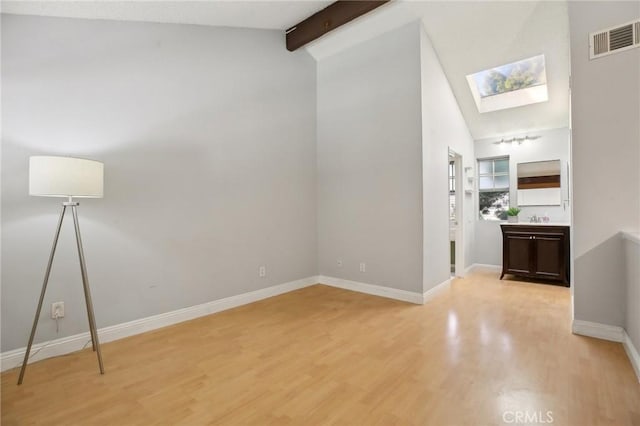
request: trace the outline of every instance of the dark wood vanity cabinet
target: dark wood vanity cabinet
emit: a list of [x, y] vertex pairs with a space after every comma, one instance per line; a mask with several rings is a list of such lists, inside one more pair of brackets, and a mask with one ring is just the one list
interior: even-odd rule
[[507, 274], [552, 281], [569, 286], [570, 239], [568, 226], [538, 225], [502, 224], [503, 246], [503, 262], [501, 279]]

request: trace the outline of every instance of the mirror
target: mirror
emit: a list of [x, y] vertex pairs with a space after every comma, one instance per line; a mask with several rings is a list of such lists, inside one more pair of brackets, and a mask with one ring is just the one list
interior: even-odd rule
[[561, 164], [560, 160], [552, 160], [550, 161], [545, 161], [522, 163], [518, 163], [517, 168], [517, 197], [519, 206], [538, 206], [561, 205]]

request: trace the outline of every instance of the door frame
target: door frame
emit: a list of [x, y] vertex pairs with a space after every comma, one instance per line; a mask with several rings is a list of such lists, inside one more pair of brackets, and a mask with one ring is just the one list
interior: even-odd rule
[[[455, 180], [455, 190], [456, 218], [457, 222], [455, 234], [455, 267], [454, 276], [462, 278], [465, 274], [464, 228], [465, 220], [464, 190], [463, 161], [463, 156], [450, 147], [448, 147], [447, 166], [451, 158], [454, 160]], [[449, 223], [447, 223], [447, 229], [449, 229]], [[446, 207], [449, 208], [449, 202]], [[448, 213], [446, 218], [449, 218]], [[447, 189], [448, 192], [448, 184]]]

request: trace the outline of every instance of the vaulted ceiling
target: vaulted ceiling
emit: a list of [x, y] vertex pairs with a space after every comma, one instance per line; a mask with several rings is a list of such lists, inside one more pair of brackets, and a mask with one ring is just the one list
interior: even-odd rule
[[[395, 1], [374, 11], [310, 44], [306, 49], [318, 60], [416, 19], [421, 19], [434, 47], [474, 139], [505, 136], [528, 131], [566, 127], [569, 125], [569, 89], [570, 61], [568, 7], [565, 1], [524, 1], [520, 2], [488, 1]], [[541, 103], [485, 113], [479, 113], [466, 80], [469, 74], [541, 54], [545, 54], [549, 101]]]
[[[569, 84], [570, 64], [568, 14], [567, 3], [563, 1], [525, 1], [521, 2], [487, 1], [393, 1], [321, 38], [306, 48], [318, 61], [340, 50], [416, 19], [421, 19], [432, 42], [472, 134], [475, 139], [497, 137], [531, 130], [567, 127], [569, 119]], [[2, 1], [2, 12], [36, 15], [209, 25], [284, 30], [329, 5], [332, 1], [169, 1], [158, 2], [136, 1], [19, 1]], [[534, 56], [544, 53], [546, 60], [549, 101], [532, 105], [480, 114], [477, 109], [465, 78], [468, 74]]]
[[[567, 2], [544, 1], [532, 2], [478, 2], [439, 2], [419, 3], [423, 7], [421, 16], [427, 32], [432, 41], [470, 129], [475, 139], [498, 136], [532, 130], [569, 127], [569, 97], [570, 51], [568, 7]], [[541, 54], [545, 55], [549, 101], [531, 105], [479, 114], [465, 78], [466, 75]]]
[[251, 1], [233, 0], [221, 1], [217, 0], [203, 1], [154, 1], [136, 0], [60, 1], [2, 0], [2, 12], [7, 13], [80, 18], [187, 24], [284, 30], [331, 4], [332, 0], [324, 0], [294, 1], [290, 0], [276, 1]]

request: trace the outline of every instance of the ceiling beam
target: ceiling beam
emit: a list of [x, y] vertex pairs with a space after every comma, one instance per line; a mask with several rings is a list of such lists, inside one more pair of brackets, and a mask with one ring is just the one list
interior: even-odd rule
[[310, 42], [364, 14], [388, 2], [390, 0], [342, 0], [331, 4], [327, 7], [286, 30], [286, 48], [290, 51], [294, 51]]

